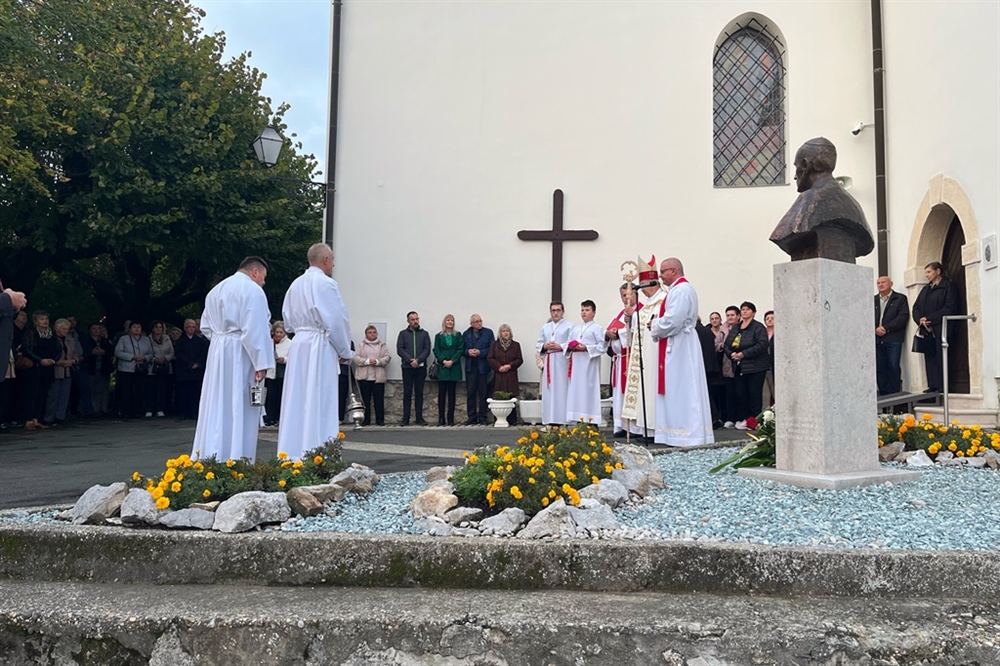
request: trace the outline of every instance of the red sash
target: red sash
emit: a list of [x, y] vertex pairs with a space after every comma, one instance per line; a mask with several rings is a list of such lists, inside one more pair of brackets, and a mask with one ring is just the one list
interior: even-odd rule
[[[612, 387], [616, 387], [616, 375], [619, 375], [619, 384], [623, 391], [626, 385], [630, 349], [625, 346], [621, 357], [614, 357], [612, 371], [610, 377], [610, 382]], [[614, 330], [628, 325], [628, 321], [624, 323], [624, 326], [614, 327], [615, 323], [620, 321], [624, 322], [625, 309], [623, 308], [615, 319], [611, 323], [608, 328]], [[634, 307], [634, 312], [638, 312], [642, 308], [642, 304], [637, 302]]]
[[[658, 395], [665, 395], [665, 362], [667, 346], [667, 338], [661, 338], [658, 342], [658, 369]], [[669, 293], [669, 289], [661, 304], [659, 312], [659, 317], [663, 317], [665, 313], [665, 309]], [[681, 276], [669, 287], [672, 288], [679, 284], [688, 282], [685, 277]]]

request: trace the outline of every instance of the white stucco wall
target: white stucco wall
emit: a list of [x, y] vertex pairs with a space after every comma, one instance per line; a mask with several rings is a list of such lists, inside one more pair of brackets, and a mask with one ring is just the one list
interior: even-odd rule
[[[884, 22], [886, 75], [888, 206], [891, 273], [899, 288], [922, 278], [920, 261], [913, 263], [911, 247], [923, 221], [921, 209], [932, 180], [942, 174], [960, 187], [975, 215], [961, 215], [968, 245], [1000, 232], [1000, 43], [996, 32], [1000, 24], [1000, 2], [910, 2], [903, 0], [884, 0]], [[979, 279], [979, 303], [969, 302], [969, 309], [981, 317], [973, 326], [980, 329], [982, 346], [970, 348], [970, 364], [980, 364], [984, 407], [997, 410], [997, 385], [1000, 380], [1000, 268], [986, 271], [981, 262], [974, 267]], [[917, 269], [918, 274], [903, 275], [906, 268]], [[910, 367], [919, 378], [918, 362]], [[936, 201], [941, 199], [937, 190], [930, 195]]]
[[[598, 320], [605, 322], [618, 311], [619, 264], [638, 255], [680, 256], [700, 296], [702, 316], [748, 298], [758, 305], [760, 319], [772, 303], [772, 265], [787, 258], [766, 238], [796, 197], [791, 167], [784, 187], [714, 189], [712, 183], [712, 56], [719, 33], [736, 17], [751, 11], [770, 19], [785, 38], [787, 53], [788, 162], [803, 141], [823, 134], [839, 147], [838, 175], [849, 175], [874, 232], [874, 169], [870, 131], [853, 138], [850, 127], [872, 117], [869, 2], [442, 2], [349, 0], [344, 4], [335, 242], [339, 279], [358, 339], [368, 321], [388, 322], [390, 347], [409, 310], [419, 310], [425, 329], [437, 331], [444, 313], [453, 312], [463, 330], [471, 312], [479, 312], [493, 330], [506, 321], [524, 346], [530, 349], [548, 312], [551, 246], [517, 240], [518, 229], [549, 229], [553, 189], [564, 190], [566, 228], [599, 230], [599, 241], [566, 246], [563, 296], [570, 320], [578, 321], [578, 302], [589, 297], [598, 303]], [[906, 218], [904, 203], [893, 203], [893, 214]], [[521, 370], [521, 381], [536, 379], [530, 371]], [[390, 369], [390, 377], [399, 377], [398, 360]], [[910, 200], [901, 187], [892, 196]], [[874, 253], [860, 262], [875, 266]]]

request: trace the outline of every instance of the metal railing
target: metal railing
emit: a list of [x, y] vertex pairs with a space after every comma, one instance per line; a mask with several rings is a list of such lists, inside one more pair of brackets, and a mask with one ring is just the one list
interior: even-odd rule
[[949, 356], [948, 351], [949, 347], [948, 338], [948, 321], [969, 320], [976, 323], [978, 316], [974, 313], [969, 315], [950, 315], [942, 317], [942, 336], [941, 340], [942, 356], [943, 390], [943, 422], [947, 427], [951, 423], [949, 411], [949, 391], [948, 362]]

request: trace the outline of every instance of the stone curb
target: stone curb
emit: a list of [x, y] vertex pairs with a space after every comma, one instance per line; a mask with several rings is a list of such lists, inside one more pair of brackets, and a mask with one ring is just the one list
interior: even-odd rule
[[569, 540], [535, 541], [407, 536], [263, 532], [234, 535], [102, 527], [0, 523], [0, 580], [151, 584], [219, 584], [362, 587], [427, 587], [462, 589], [696, 593], [846, 597], [995, 599], [1000, 597], [1000, 559], [996, 552], [821, 549], [670, 541], [646, 542], [619, 540], [581, 541]]

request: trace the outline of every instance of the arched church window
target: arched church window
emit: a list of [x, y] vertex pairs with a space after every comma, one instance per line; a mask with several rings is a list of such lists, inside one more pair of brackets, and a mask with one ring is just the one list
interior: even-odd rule
[[736, 23], [733, 31], [726, 33], [716, 48], [713, 61], [714, 83], [714, 183], [715, 187], [739, 187], [786, 184], [785, 133], [785, 49], [776, 31], [754, 17]]

